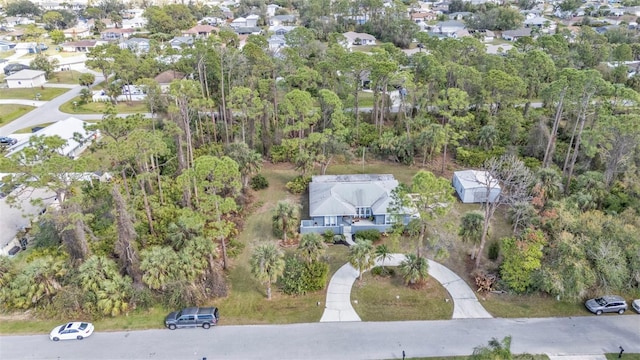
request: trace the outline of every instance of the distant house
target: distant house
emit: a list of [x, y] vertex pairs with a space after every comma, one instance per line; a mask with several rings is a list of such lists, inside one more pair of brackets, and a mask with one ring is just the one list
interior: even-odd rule
[[449, 37], [455, 37], [455, 34], [460, 31], [466, 29], [466, 25], [463, 22], [455, 20], [450, 20], [439, 22], [432, 27], [431, 30], [434, 33], [440, 34]]
[[296, 26], [290, 26], [278, 25], [276, 26], [270, 26], [268, 30], [269, 32], [275, 34], [273, 35], [283, 36], [289, 32], [296, 28]]
[[168, 92], [169, 88], [171, 82], [175, 80], [181, 80], [185, 78], [186, 74], [172, 70], [167, 70], [157, 75], [154, 79], [160, 86], [162, 92]]
[[295, 15], [277, 15], [273, 16], [269, 16], [268, 22], [270, 26], [286, 25], [295, 25], [297, 21], [297, 19]]
[[515, 41], [520, 38], [525, 37], [530, 37], [532, 32], [532, 28], [520, 28], [522, 29], [512, 30], [507, 30], [502, 32], [502, 37], [504, 40], [511, 41]]
[[260, 16], [258, 15], [253, 14], [246, 17], [246, 27], [257, 27], [258, 25], [258, 21], [260, 20]]
[[136, 54], [140, 54], [149, 52], [150, 46], [150, 40], [143, 38], [130, 38], [125, 41], [119, 44], [120, 49], [127, 49]]
[[452, 183], [460, 199], [464, 203], [475, 203], [494, 202], [499, 195], [500, 195], [501, 189], [498, 181], [485, 171], [469, 170], [460, 171], [454, 172]]
[[342, 34], [345, 39], [343, 42], [343, 46], [348, 49], [350, 49], [354, 46], [367, 45], [376, 45], [376, 38], [372, 35], [364, 33], [360, 33], [349, 31], [351, 32], [346, 32]]
[[7, 27], [8, 27], [12, 28], [19, 25], [24, 25], [35, 24], [35, 20], [25, 17], [21, 17], [9, 16], [4, 18], [3, 22], [1, 23]]
[[262, 34], [262, 29], [259, 27], [238, 27], [234, 29], [237, 35], [258, 35]]
[[135, 31], [134, 29], [111, 28], [103, 31], [100, 34], [102, 40], [109, 41], [115, 41], [124, 40], [130, 37]]
[[27, 65], [22, 64], [18, 63], [13, 63], [5, 65], [3, 70], [6, 76], [14, 74], [18, 72], [26, 69], [30, 69], [31, 68]]
[[65, 38], [78, 39], [86, 38], [92, 36], [92, 33], [90, 29], [85, 27], [74, 27], [67, 29], [63, 30], [63, 32], [65, 36]]
[[286, 42], [286, 38], [282, 35], [272, 35], [268, 40], [269, 49], [273, 51], [277, 51], [287, 46]]
[[471, 30], [470, 29], [469, 34], [475, 37], [484, 42], [491, 42], [496, 39], [495, 38], [495, 34], [493, 31], [489, 30]]
[[470, 12], [456, 12], [448, 14], [448, 18], [451, 20], [463, 20], [468, 17], [469, 17], [474, 14]]
[[179, 50], [183, 48], [184, 47], [189, 47], [193, 46], [194, 41], [193, 37], [189, 36], [182, 36], [180, 37], [175, 37], [169, 41], [169, 45], [173, 48]]
[[268, 17], [272, 17], [275, 16], [277, 10], [281, 8], [279, 5], [275, 4], [271, 4], [267, 5], [267, 15]]
[[140, 17], [135, 17], [128, 19], [123, 19], [122, 22], [122, 28], [125, 29], [140, 29], [145, 27], [147, 23], [147, 19], [143, 17], [139, 16]]
[[6, 77], [5, 79], [9, 88], [29, 88], [40, 87], [46, 83], [45, 73], [44, 71], [36, 70], [25, 69], [17, 72], [12, 75]]
[[95, 40], [82, 40], [80, 41], [67, 42], [60, 45], [60, 46], [64, 52], [87, 52], [99, 45], [103, 43]]
[[0, 51], [8, 51], [16, 46], [16, 44], [12, 42], [1, 40], [0, 41]]
[[188, 36], [193, 36], [199, 38], [206, 38], [212, 34], [213, 33], [217, 32], [218, 30], [217, 28], [210, 25], [206, 25], [199, 24], [187, 30], [183, 31], [183, 35]]
[[370, 229], [375, 229], [382, 232], [387, 230], [396, 222], [408, 223], [410, 215], [401, 215], [400, 219], [389, 209], [392, 201], [391, 192], [400, 184], [391, 174], [358, 174], [356, 175], [337, 175], [313, 176], [309, 188], [309, 212], [310, 220], [303, 220], [300, 227], [300, 233], [324, 233], [330, 230], [337, 234], [348, 234]]

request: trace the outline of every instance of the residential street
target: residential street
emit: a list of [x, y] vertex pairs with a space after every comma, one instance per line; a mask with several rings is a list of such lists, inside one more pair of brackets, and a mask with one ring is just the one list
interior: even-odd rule
[[468, 355], [476, 346], [485, 345], [492, 337], [501, 338], [512, 335], [512, 352], [517, 353], [544, 353], [554, 355], [577, 355], [616, 353], [621, 345], [627, 353], [640, 353], [640, 314], [617, 315], [588, 316], [568, 318], [520, 319], [469, 319], [411, 322], [347, 322], [280, 325], [221, 326], [208, 329], [155, 330], [102, 333], [99, 328], [91, 337], [81, 341], [74, 340], [59, 342], [50, 341], [47, 334], [27, 336], [0, 336], [0, 356], [3, 360], [22, 359], [182, 359], [199, 360], [205, 357], [213, 359], [401, 359], [403, 349], [408, 357]]

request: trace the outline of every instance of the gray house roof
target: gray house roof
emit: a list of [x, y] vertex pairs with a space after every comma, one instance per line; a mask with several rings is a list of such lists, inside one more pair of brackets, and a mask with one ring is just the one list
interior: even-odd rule
[[391, 201], [391, 191], [398, 186], [398, 182], [391, 174], [359, 174], [357, 175], [336, 175], [314, 176], [309, 186], [309, 211], [311, 217], [320, 216], [331, 216], [356, 215], [358, 207], [371, 207], [373, 215], [382, 214], [388, 214], [387, 209]]

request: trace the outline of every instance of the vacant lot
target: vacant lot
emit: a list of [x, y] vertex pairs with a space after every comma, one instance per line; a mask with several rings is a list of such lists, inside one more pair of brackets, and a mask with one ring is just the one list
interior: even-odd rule
[[0, 89], [0, 99], [17, 99], [32, 100], [36, 100], [37, 94], [40, 94], [38, 100], [43, 101], [48, 101], [61, 95], [69, 90], [65, 88], [48, 88], [30, 88], [8, 89]]
[[7, 104], [3, 104], [0, 108], [0, 126], [1, 126], [14, 120], [36, 108], [34, 107], [25, 105]]
[[[60, 106], [59, 110], [66, 113], [73, 114], [101, 114], [105, 112], [110, 103], [108, 102], [90, 102], [85, 104], [81, 104], [80, 97], [76, 97]], [[149, 111], [145, 102], [120, 102], [114, 106], [118, 114], [139, 113], [145, 113]], [[73, 105], [75, 101], [76, 105]]]

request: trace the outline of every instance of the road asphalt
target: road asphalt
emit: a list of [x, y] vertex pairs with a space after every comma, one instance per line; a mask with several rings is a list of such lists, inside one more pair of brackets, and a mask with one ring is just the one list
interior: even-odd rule
[[[325, 307], [320, 322], [360, 321], [360, 318], [354, 309], [353, 305], [357, 306], [357, 299], [351, 300], [350, 291], [359, 274], [357, 270], [350, 264], [344, 264], [332, 277], [328, 286]], [[429, 275], [442, 284], [447, 290], [451, 298], [442, 301], [453, 301], [454, 307], [452, 319], [477, 318], [488, 318], [492, 317], [479, 302], [473, 290], [467, 285], [465, 281], [452, 271], [444, 266], [429, 259]], [[399, 266], [406, 256], [402, 254], [393, 254], [383, 262], [377, 259], [376, 266]]]
[[629, 353], [640, 353], [640, 316], [636, 314], [584, 316], [569, 318], [520, 319], [466, 319], [431, 321], [385, 322], [345, 322], [277, 325], [219, 326], [209, 329], [152, 330], [119, 332], [96, 332], [88, 339], [56, 342], [50, 341], [47, 334], [24, 336], [0, 336], [0, 356], [3, 360], [54, 359], [66, 360], [139, 359], [195, 360], [210, 359], [401, 359], [403, 350], [408, 358], [470, 355], [475, 347], [486, 345], [491, 338], [502, 339], [506, 336], [512, 336], [511, 351], [515, 353], [570, 355], [585, 359], [606, 353], [617, 353], [620, 345]]

